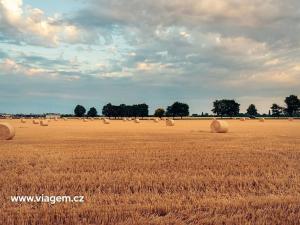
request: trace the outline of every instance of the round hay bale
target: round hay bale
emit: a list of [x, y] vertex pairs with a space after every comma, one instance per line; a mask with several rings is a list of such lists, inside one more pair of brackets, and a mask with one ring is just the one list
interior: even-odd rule
[[83, 122], [88, 122], [88, 119], [84, 118], [86, 119], [83, 119]]
[[134, 121], [136, 123], [140, 123], [140, 120], [136, 118]]
[[127, 118], [125, 118], [121, 119], [125, 122], [127, 121]]
[[132, 121], [132, 118], [128, 118], [128, 121]]
[[33, 124], [39, 124], [40, 123], [39, 120], [35, 119], [33, 120]]
[[156, 123], [160, 122], [159, 121], [158, 117], [157, 119], [156, 117], [153, 121]]
[[65, 118], [64, 117], [64, 121], [67, 121], [69, 119]]
[[41, 126], [48, 126], [48, 121], [46, 120], [41, 120], [40, 123]]
[[211, 130], [211, 132], [216, 133], [227, 133], [229, 130], [229, 126], [227, 122], [222, 120], [213, 120], [210, 126]]
[[166, 122], [166, 126], [175, 126], [175, 121], [172, 119], [167, 119]]
[[246, 121], [246, 118], [240, 118], [240, 121]]
[[103, 120], [104, 125], [105, 124], [110, 124], [110, 120], [105, 118]]
[[21, 123], [26, 123], [26, 121], [23, 117], [21, 120]]
[[295, 119], [293, 118], [292, 118], [287, 119], [291, 122]]
[[0, 123], [0, 140], [11, 140], [13, 139], [15, 135], [15, 131], [14, 127], [7, 123]]
[[265, 118], [260, 118], [259, 121], [261, 122], [265, 122]]

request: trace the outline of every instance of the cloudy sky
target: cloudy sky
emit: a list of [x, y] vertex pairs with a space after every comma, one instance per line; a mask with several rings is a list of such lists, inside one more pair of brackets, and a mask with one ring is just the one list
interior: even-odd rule
[[70, 113], [76, 104], [82, 104], [88, 108], [95, 105], [100, 112], [103, 105], [109, 102], [116, 104], [149, 103], [151, 111], [157, 107], [165, 107], [177, 100], [189, 103], [192, 113], [210, 112], [213, 100], [221, 98], [233, 98], [240, 102], [242, 111], [251, 103], [256, 104], [260, 112], [267, 112], [270, 105], [275, 102], [282, 103], [285, 96], [292, 94], [300, 95], [300, 0], [184, 0], [85, 0], [0, 0], [0, 112], [17, 113], [53, 112]]

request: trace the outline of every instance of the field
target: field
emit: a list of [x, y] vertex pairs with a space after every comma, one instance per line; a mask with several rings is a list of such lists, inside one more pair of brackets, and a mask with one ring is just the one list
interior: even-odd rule
[[[34, 126], [30, 120], [24, 125], [18, 120], [8, 120], [16, 129], [17, 135], [13, 141], [0, 141], [0, 224], [32, 225], [77, 224], [110, 224], [117, 225], [180, 224], [240, 224], [245, 225], [260, 224], [281, 225], [300, 224], [300, 121], [270, 120], [262, 123], [255, 120], [242, 122], [237, 120], [230, 121], [230, 134], [210, 134], [210, 120], [196, 121], [176, 121], [175, 127], [166, 127], [165, 122], [141, 121], [140, 125], [133, 122], [113, 121], [107, 126], [98, 120], [85, 122], [77, 120], [61, 121], [51, 121], [48, 127]], [[10, 196], [16, 195], [43, 195], [85, 195], [85, 203], [57, 203], [53, 205], [46, 203], [11, 203]]]

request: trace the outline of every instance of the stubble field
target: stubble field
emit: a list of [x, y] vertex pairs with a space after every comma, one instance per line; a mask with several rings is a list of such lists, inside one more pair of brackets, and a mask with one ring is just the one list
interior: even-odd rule
[[[0, 224], [8, 225], [13, 224], [47, 225], [62, 224], [112, 224], [117, 225], [126, 224], [130, 225], [167, 224], [181, 225], [188, 224], [257, 224], [261, 225], [266, 224], [300, 224], [300, 121], [270, 120], [262, 123], [255, 120], [242, 122], [237, 120], [230, 121], [230, 134], [214, 134], [209, 131], [210, 120], [196, 121], [176, 121], [175, 127], [166, 127], [165, 122], [141, 121], [140, 125], [133, 122], [113, 121], [108, 126], [98, 120], [86, 122], [75, 120], [50, 122], [48, 127], [35, 126], [29, 119], [25, 125], [18, 120], [8, 120], [16, 129], [17, 135], [13, 141], [0, 141]], [[85, 203], [57, 203], [53, 205], [46, 203], [11, 203], [10, 196], [17, 195], [84, 195]]]

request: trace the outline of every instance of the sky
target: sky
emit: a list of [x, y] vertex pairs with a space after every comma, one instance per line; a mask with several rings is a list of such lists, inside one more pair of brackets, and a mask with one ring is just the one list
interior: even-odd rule
[[95, 106], [100, 113], [106, 103], [119, 104], [129, 104], [148, 103], [151, 114], [155, 108], [171, 105], [175, 100], [190, 104], [190, 113], [211, 112], [213, 100], [226, 98], [234, 99], [240, 103], [242, 113], [252, 103], [256, 105], [260, 113], [267, 113], [272, 103], [282, 104], [285, 97], [291, 94], [300, 95], [300, 0], [222, 0], [175, 0], [171, 1], [159, 0], [43, 0], [0, 0], [0, 113], [72, 113], [75, 106], [81, 104], [88, 108]]

